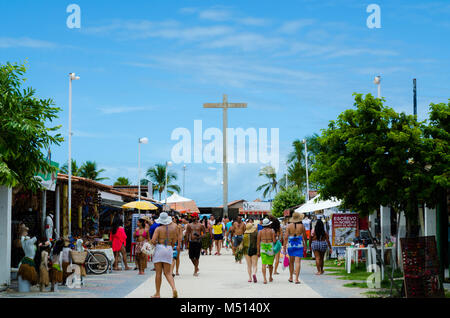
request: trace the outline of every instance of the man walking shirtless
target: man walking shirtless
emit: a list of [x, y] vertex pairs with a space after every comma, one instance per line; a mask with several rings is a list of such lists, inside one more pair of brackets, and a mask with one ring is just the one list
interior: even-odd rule
[[191, 216], [193, 217], [193, 222], [187, 225], [186, 232], [186, 238], [189, 243], [189, 256], [194, 266], [194, 276], [198, 276], [199, 268], [198, 269], [199, 263], [199, 259], [202, 245], [201, 244], [202, 235], [206, 232], [206, 230], [203, 224], [198, 222], [199, 218], [197, 213], [193, 213]]
[[[235, 253], [237, 248], [241, 243], [243, 239], [243, 235], [246, 228], [245, 224], [242, 221], [242, 217], [238, 215], [237, 220], [237, 221], [233, 223], [232, 227], [230, 228], [230, 232], [232, 235], [232, 242], [233, 242], [232, 246], [233, 256]], [[238, 262], [241, 263], [241, 261]]]

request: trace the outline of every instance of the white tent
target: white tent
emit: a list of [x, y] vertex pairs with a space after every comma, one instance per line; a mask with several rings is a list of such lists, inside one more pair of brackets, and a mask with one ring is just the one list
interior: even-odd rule
[[[178, 193], [174, 193], [169, 197], [167, 199], [167, 204], [173, 209], [180, 211], [191, 212], [195, 212], [199, 213], [199, 210], [194, 200], [180, 196]], [[162, 203], [166, 202], [162, 199]]]
[[305, 213], [310, 212], [327, 209], [339, 206], [341, 205], [341, 200], [337, 200], [336, 198], [332, 198], [331, 200], [326, 200], [324, 201], [320, 200], [320, 195], [318, 194], [313, 198], [308, 201], [304, 204], [295, 210], [295, 212]]
[[[183, 197], [179, 195], [176, 192], [167, 198], [167, 204], [172, 203], [187, 202], [192, 201], [194, 200]], [[162, 203], [166, 202], [164, 201], [166, 200], [162, 200]]]

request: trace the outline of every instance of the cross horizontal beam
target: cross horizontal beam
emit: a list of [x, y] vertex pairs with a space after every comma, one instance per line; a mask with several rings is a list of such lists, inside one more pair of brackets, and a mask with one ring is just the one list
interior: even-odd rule
[[206, 103], [202, 105], [205, 108], [247, 108], [247, 103], [225, 103], [227, 104], [221, 103]]

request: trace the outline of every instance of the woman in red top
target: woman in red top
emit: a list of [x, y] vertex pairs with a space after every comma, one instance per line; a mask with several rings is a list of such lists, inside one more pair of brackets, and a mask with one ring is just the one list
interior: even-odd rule
[[119, 257], [120, 259], [119, 253], [123, 254], [122, 255], [123, 262], [125, 266], [125, 270], [129, 270], [132, 268], [128, 267], [126, 257], [127, 259], [126, 248], [125, 250], [127, 236], [123, 227], [123, 223], [120, 217], [116, 217], [113, 222], [112, 230], [110, 233], [110, 239], [112, 242], [112, 247], [114, 254], [115, 258], [113, 266], [113, 270], [119, 270], [118, 267]]

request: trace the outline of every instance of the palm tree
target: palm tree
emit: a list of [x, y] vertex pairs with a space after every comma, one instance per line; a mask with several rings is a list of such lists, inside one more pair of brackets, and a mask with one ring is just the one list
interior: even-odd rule
[[86, 178], [96, 181], [100, 181], [105, 180], [110, 178], [107, 177], [99, 177], [99, 174], [105, 171], [105, 169], [103, 169], [97, 170], [97, 165], [95, 161], [86, 161], [80, 168], [80, 176]]
[[[159, 192], [159, 201], [161, 201], [161, 197], [162, 193], [165, 189], [166, 175], [166, 166], [163, 164], [157, 164], [153, 167], [148, 169], [146, 175], [150, 180], [153, 184], [153, 192]], [[180, 192], [181, 190], [179, 186], [171, 183], [177, 179], [177, 174], [174, 172], [167, 172], [167, 192], [172, 195], [175, 191]]]
[[[299, 189], [304, 189], [306, 186], [306, 171], [305, 150], [305, 146], [301, 140], [297, 139], [292, 143], [294, 150], [289, 154], [287, 162], [289, 164], [288, 169], [288, 180], [297, 185]], [[320, 146], [317, 139], [318, 135], [314, 134], [305, 138], [307, 142], [308, 158], [308, 174], [311, 175], [314, 169], [315, 159], [315, 155], [319, 152]]]
[[[79, 176], [80, 174], [80, 169], [77, 165], [76, 160], [72, 159], [71, 160], [71, 175], [74, 176]], [[61, 167], [60, 172], [64, 174], [68, 174], [68, 164], [66, 163]]]
[[275, 169], [271, 166], [267, 166], [260, 169], [259, 176], [263, 176], [270, 180], [266, 183], [260, 186], [256, 189], [256, 191], [260, 191], [264, 189], [263, 193], [263, 197], [265, 198], [273, 192], [277, 193], [278, 183]]
[[113, 185], [116, 186], [125, 186], [130, 185], [130, 182], [128, 178], [124, 177], [118, 177], [116, 181]]

